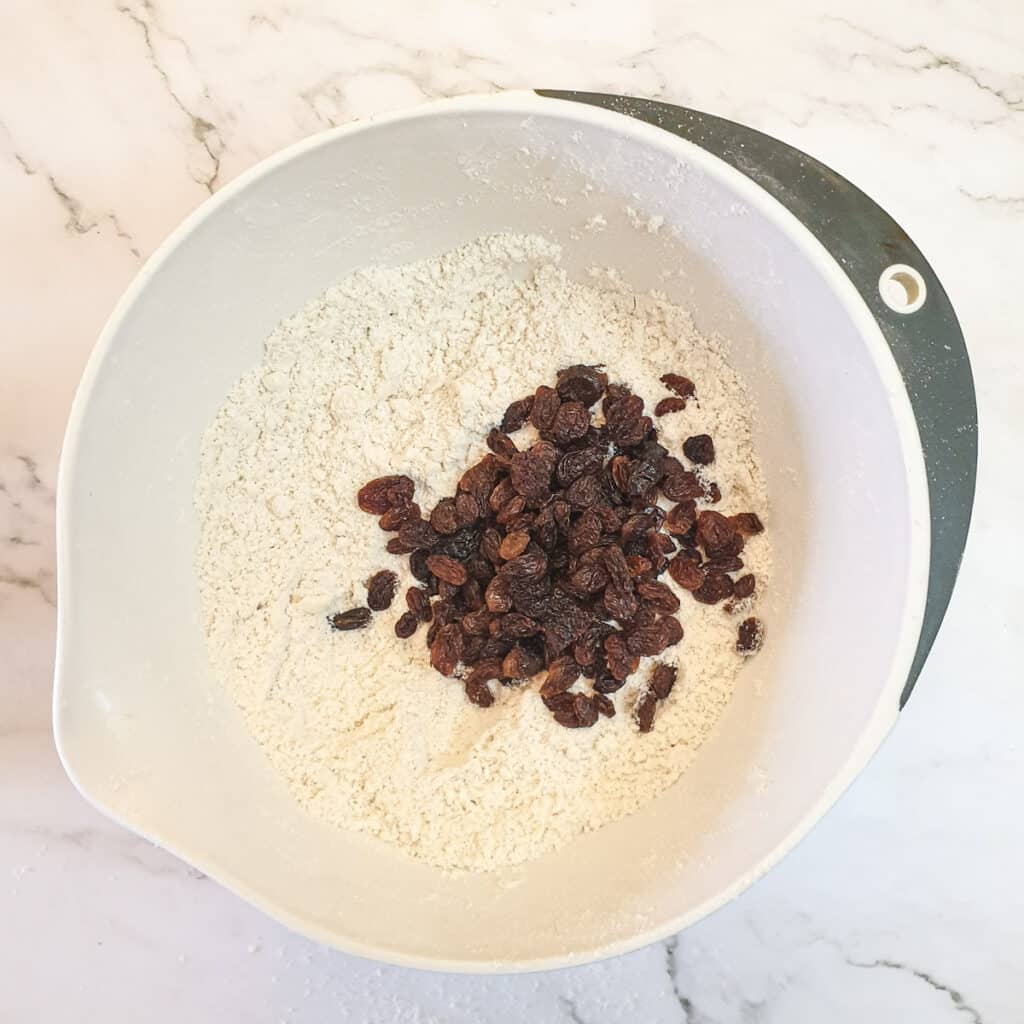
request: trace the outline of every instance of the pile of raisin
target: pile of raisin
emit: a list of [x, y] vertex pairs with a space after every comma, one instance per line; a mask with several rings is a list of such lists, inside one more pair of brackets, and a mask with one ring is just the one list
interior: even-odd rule
[[[732, 605], [754, 594], [755, 578], [742, 572], [744, 540], [764, 529], [756, 513], [727, 516], [696, 503], [717, 504], [722, 495], [706, 471], [716, 456], [708, 434], [687, 438], [682, 453], [696, 472], [658, 442], [658, 432], [641, 398], [594, 366], [576, 365], [559, 372], [556, 384], [512, 403], [485, 441], [491, 453], [465, 471], [454, 495], [442, 499], [427, 515], [414, 500], [414, 481], [398, 474], [368, 482], [358, 493], [359, 508], [380, 517], [380, 526], [392, 534], [386, 550], [409, 557], [410, 572], [422, 585], [410, 588], [394, 632], [404, 640], [424, 625], [432, 666], [444, 676], [460, 676], [468, 700], [484, 708], [494, 703], [493, 683], [516, 686], [544, 672], [538, 694], [557, 722], [568, 728], [586, 728], [616, 711], [610, 698], [638, 668], [641, 657], [656, 657], [683, 639], [677, 593], [659, 578], [666, 574], [700, 603]], [[655, 662], [632, 710], [640, 732], [651, 730], [657, 702], [667, 698], [675, 681], [675, 668]], [[394, 574], [382, 571], [367, 581], [369, 609], [352, 609], [328, 620], [338, 629], [361, 628], [374, 610], [388, 607], [396, 590]], [[658, 402], [656, 417], [680, 410], [695, 393], [693, 382], [675, 373], [661, 378], [673, 395]], [[741, 627], [736, 648], [750, 654], [760, 644], [760, 623], [748, 619]], [[512, 436], [530, 422], [540, 439], [523, 449]]]

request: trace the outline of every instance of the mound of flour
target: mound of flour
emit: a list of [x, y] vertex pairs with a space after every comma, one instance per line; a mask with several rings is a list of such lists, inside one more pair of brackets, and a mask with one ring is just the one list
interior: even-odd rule
[[[365, 481], [389, 473], [408, 473], [424, 511], [454, 488], [464, 468], [485, 454], [483, 439], [510, 401], [554, 380], [557, 369], [576, 362], [600, 363], [652, 405], [667, 392], [657, 378], [669, 371], [694, 379], [700, 404], [660, 419], [661, 442], [677, 453], [687, 435], [709, 432], [715, 440], [722, 511], [765, 511], [765, 490], [753, 455], [745, 390], [715, 345], [695, 332], [687, 313], [655, 296], [635, 295], [611, 274], [595, 274], [589, 284], [573, 283], [558, 266], [559, 249], [537, 237], [490, 236], [434, 259], [393, 269], [374, 268], [349, 276], [277, 328], [266, 342], [264, 362], [235, 386], [204, 437], [195, 501], [202, 528], [196, 564], [211, 660], [257, 741], [307, 810], [343, 828], [373, 834], [428, 862], [449, 869], [490, 870], [532, 859], [634, 810], [674, 782], [687, 767], [729, 700], [742, 659], [735, 653], [736, 618], [681, 595], [685, 640], [661, 658], [679, 665], [679, 682], [659, 711], [653, 732], [641, 736], [627, 710], [648, 670], [644, 665], [613, 698], [620, 713], [590, 730], [562, 729], [530, 689], [498, 689], [496, 704], [485, 711], [468, 703], [460, 686], [431, 670], [422, 628], [411, 641], [397, 641], [393, 629], [411, 579], [406, 561], [385, 553], [387, 534], [356, 507], [355, 492]], [[382, 567], [398, 571], [402, 586], [392, 610], [375, 615], [369, 628], [344, 634], [329, 630], [326, 614], [365, 602], [364, 580]], [[750, 540], [743, 557], [762, 593], [769, 565], [769, 546], [763, 535]]]

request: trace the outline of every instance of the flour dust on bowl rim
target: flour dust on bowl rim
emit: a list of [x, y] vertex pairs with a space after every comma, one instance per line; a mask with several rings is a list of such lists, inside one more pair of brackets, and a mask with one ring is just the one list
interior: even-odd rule
[[[326, 133], [268, 160], [211, 198], [157, 251], [120, 302], [88, 363], [67, 428], [58, 489], [58, 651], [54, 703], [55, 732], [64, 767], [82, 793], [109, 816], [174, 852], [295, 930], [350, 952], [406, 965], [460, 971], [518, 971], [569, 965], [629, 951], [695, 922], [752, 883], [808, 832], [863, 766], [892, 725], [931, 645], [955, 579], [973, 498], [976, 422], [969, 364], [954, 314], [938, 280], [905, 233], [861, 192], [809, 157], [742, 126], [668, 105], [600, 95], [515, 93], [446, 101]], [[352, 269], [430, 257], [485, 234], [508, 231], [541, 234], [561, 244], [566, 269], [578, 277], [593, 265], [614, 266], [636, 289], [658, 289], [691, 310], [701, 331], [721, 334], [756, 403], [756, 445], [767, 480], [776, 571], [767, 609], [770, 643], [745, 669], [717, 731], [679, 782], [633, 815], [532, 863], [496, 874], [448, 876], [369, 838], [330, 828], [301, 811], [245, 729], [208, 665], [193, 565], [198, 530], [192, 502], [201, 436], [235, 380], [260, 361], [263, 340], [277, 323]]]

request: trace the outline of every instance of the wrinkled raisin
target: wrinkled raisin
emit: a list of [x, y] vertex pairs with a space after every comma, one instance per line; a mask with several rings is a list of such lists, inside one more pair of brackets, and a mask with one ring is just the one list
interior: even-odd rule
[[735, 537], [742, 542], [742, 538], [727, 518], [714, 510], [703, 510], [698, 513], [697, 522], [697, 540], [709, 555], [720, 553], [739, 553], [730, 549]]
[[411, 637], [416, 631], [419, 620], [418, 616], [413, 611], [409, 611], [402, 614], [395, 623], [395, 632], [397, 637], [404, 639]]
[[363, 628], [369, 624], [372, 616], [371, 610], [366, 607], [356, 607], [344, 612], [335, 614], [329, 617], [328, 621], [333, 629], [341, 631], [348, 631]]
[[685, 535], [691, 530], [697, 519], [696, 504], [691, 498], [676, 505], [667, 513], [664, 524], [666, 530], [670, 533], [676, 535]]
[[550, 697], [569, 689], [579, 677], [579, 667], [571, 656], [563, 656], [553, 661], [550, 665], [544, 682], [540, 691], [542, 697]]
[[526, 423], [529, 418], [533, 403], [535, 398], [531, 395], [513, 402], [507, 408], [502, 418], [501, 428], [506, 434], [510, 434], [518, 430]]
[[456, 499], [451, 498], [442, 498], [430, 514], [430, 525], [440, 534], [449, 535], [455, 533], [460, 524], [457, 509]]
[[367, 604], [372, 611], [381, 611], [387, 609], [391, 604], [397, 590], [398, 578], [396, 574], [388, 570], [381, 570], [370, 577], [367, 581]]
[[652, 689], [644, 689], [639, 695], [633, 709], [633, 715], [640, 733], [647, 733], [652, 730], [657, 702], [657, 697]]
[[658, 628], [661, 630], [664, 648], [676, 645], [683, 639], [684, 633], [683, 627], [679, 620], [673, 616], [664, 616], [658, 620]]
[[460, 586], [466, 582], [467, 576], [465, 567], [455, 559], [444, 555], [433, 555], [427, 558], [427, 565], [431, 572], [439, 579], [454, 586]]
[[650, 679], [651, 688], [659, 700], [665, 700], [670, 694], [675, 684], [677, 677], [677, 668], [663, 663], [658, 663], [653, 668]]
[[590, 416], [585, 406], [576, 400], [562, 403], [554, 418], [551, 430], [554, 441], [558, 444], [564, 446], [585, 436], [590, 424]]
[[463, 652], [463, 636], [459, 626], [453, 622], [440, 628], [437, 633], [431, 646], [430, 655], [431, 663], [435, 670], [445, 676], [451, 676], [460, 660]]
[[654, 414], [657, 418], [677, 411], [681, 411], [685, 409], [687, 404], [685, 399], [673, 396], [662, 399], [655, 405]]
[[429, 595], [423, 588], [411, 587], [406, 592], [406, 603], [409, 611], [415, 614], [420, 621], [429, 622], [433, 616]]
[[696, 562], [682, 553], [669, 562], [668, 569], [669, 574], [676, 583], [684, 589], [692, 592], [697, 590], [704, 582], [705, 574]]
[[365, 512], [381, 516], [397, 505], [410, 502], [414, 491], [414, 482], [406, 475], [392, 475], [378, 478], [364, 485], [357, 493], [357, 502], [360, 509]]
[[666, 647], [663, 631], [655, 624], [636, 629], [627, 635], [626, 644], [630, 653], [640, 656], [652, 656], [661, 653]]
[[513, 440], [503, 431], [494, 428], [489, 433], [486, 439], [486, 443], [489, 449], [497, 455], [504, 457], [509, 459], [516, 454], [518, 450]]
[[588, 409], [600, 398], [608, 384], [607, 374], [599, 371], [596, 367], [584, 365], [573, 365], [557, 372], [557, 391], [563, 400], [580, 402]]
[[715, 604], [732, 596], [733, 590], [733, 583], [728, 575], [712, 573], [708, 575], [700, 586], [693, 591], [694, 598], [703, 604]]
[[680, 606], [680, 601], [673, 591], [666, 584], [655, 581], [642, 581], [636, 584], [636, 590], [639, 597], [660, 611], [669, 614], [676, 612]]
[[614, 704], [608, 697], [603, 694], [598, 692], [591, 696], [591, 702], [598, 712], [605, 717], [614, 717], [616, 712]]
[[389, 532], [397, 531], [405, 523], [414, 520], [418, 520], [421, 516], [420, 506], [414, 502], [402, 502], [394, 506], [380, 517], [379, 524], [382, 530]]
[[558, 462], [558, 452], [550, 442], [540, 441], [526, 451], [517, 453], [512, 460], [510, 472], [511, 482], [517, 493], [529, 499], [542, 500], [549, 494], [551, 478]]
[[672, 373], [668, 373], [660, 377], [660, 382], [681, 398], [688, 399], [695, 396], [695, 388], [694, 384], [690, 379], [680, 375]]
[[604, 648], [609, 670], [616, 680], [624, 680], [638, 667], [639, 659], [629, 651], [623, 634], [616, 633], [606, 638], [604, 642]]
[[755, 592], [756, 583], [754, 575], [750, 574], [746, 574], [735, 581], [733, 591], [733, 595], [737, 600], [742, 600], [751, 596]]
[[532, 408], [530, 414], [530, 421], [539, 432], [545, 433], [552, 429], [561, 401], [556, 391], [542, 384], [535, 392]]
[[708, 465], [715, 460], [714, 444], [711, 437], [705, 434], [688, 437], [683, 444], [683, 452], [690, 461], [698, 465]]
[[764, 529], [763, 524], [758, 516], [754, 513], [740, 513], [729, 517], [730, 521], [736, 530], [745, 536], [751, 536], [762, 533]]

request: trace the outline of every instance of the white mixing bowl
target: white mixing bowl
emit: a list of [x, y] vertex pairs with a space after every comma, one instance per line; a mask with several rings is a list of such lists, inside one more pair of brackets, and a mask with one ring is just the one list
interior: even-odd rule
[[[165, 847], [298, 931], [349, 951], [400, 963], [457, 970], [519, 970], [570, 964], [622, 952], [677, 931], [736, 895], [777, 861], [834, 802], [891, 728], [921, 643], [929, 581], [930, 496], [918, 424], [879, 314], [809, 228], [740, 169], [656, 124], [670, 108], [630, 108], [631, 117], [587, 103], [529, 93], [446, 102], [328, 132], [267, 161], [204, 204], [151, 259], [116, 309], [86, 370], [68, 427], [59, 485], [59, 645], [54, 728], [65, 768], [83, 794], [111, 817]], [[741, 674], [735, 698], [688, 774], [636, 814], [531, 864], [495, 875], [449, 877], [367, 837], [330, 829], [303, 813], [269, 766], [207, 665], [193, 565], [198, 523], [191, 504], [201, 436], [233, 382], [260, 361], [263, 340], [278, 321], [355, 267], [425, 258], [486, 233], [538, 232], [560, 242], [571, 273], [610, 264], [638, 288], [658, 288], [693, 310], [700, 328], [722, 334], [758, 405], [757, 445], [768, 482], [776, 572], [767, 609], [771, 643]], [[922, 313], [944, 297], [922, 260], [902, 279], [906, 290], [929, 283]], [[941, 615], [953, 577], [946, 572], [938, 585]], [[608, 221], [604, 231], [584, 230], [597, 214]]]

